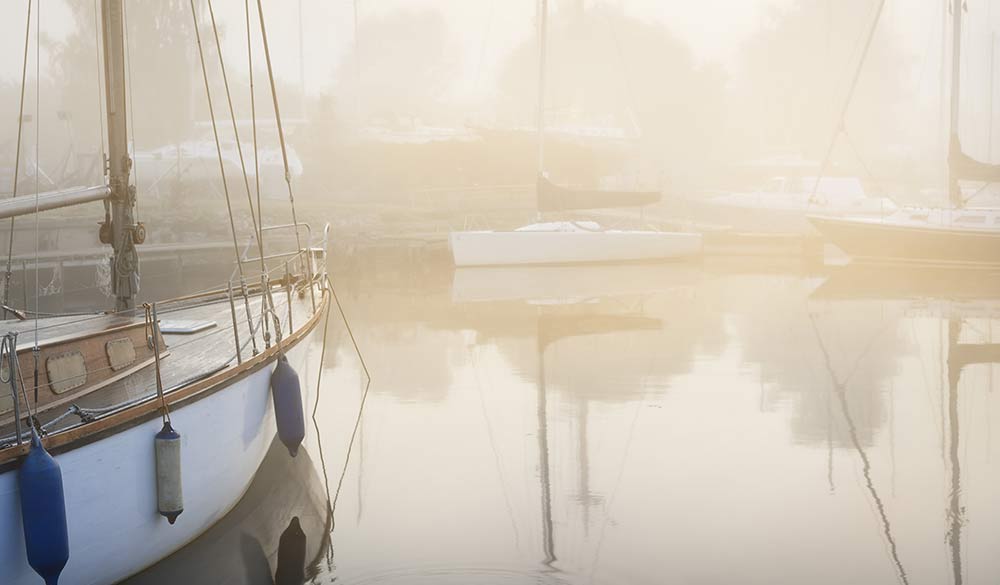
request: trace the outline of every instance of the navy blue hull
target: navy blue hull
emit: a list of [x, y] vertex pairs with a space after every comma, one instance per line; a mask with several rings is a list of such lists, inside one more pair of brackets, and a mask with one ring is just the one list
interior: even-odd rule
[[912, 262], [925, 264], [1000, 265], [1000, 232], [925, 227], [832, 218], [810, 217], [816, 228], [833, 243], [855, 259], [894, 262]]

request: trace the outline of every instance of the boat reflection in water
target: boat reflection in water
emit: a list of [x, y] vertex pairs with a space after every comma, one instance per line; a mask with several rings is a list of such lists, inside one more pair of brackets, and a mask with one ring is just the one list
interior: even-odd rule
[[272, 444], [257, 475], [242, 500], [224, 519], [186, 547], [140, 574], [126, 581], [130, 585], [176, 584], [195, 585], [215, 585], [220, 583], [254, 585], [300, 585], [317, 574], [321, 562], [329, 551], [332, 516], [324, 482], [318, 475], [316, 464], [304, 448], [295, 459], [288, 457], [285, 446], [276, 438]]
[[[633, 583], [698, 582], [989, 583], [1000, 572], [996, 456], [1000, 436], [990, 428], [1000, 409], [996, 380], [1000, 351], [993, 334], [1000, 320], [1000, 272], [848, 266], [805, 271], [796, 263], [771, 259], [686, 265], [453, 269], [449, 258], [421, 259], [383, 255], [340, 260], [341, 297], [374, 379], [369, 393], [346, 391], [319, 405], [318, 426], [327, 440], [326, 449], [337, 522], [327, 519], [323, 475], [312, 469], [265, 465], [266, 478], [222, 525], [136, 583], [283, 582], [406, 583]], [[330, 334], [342, 348], [322, 382], [346, 389], [358, 370], [349, 361], [346, 335], [331, 323]], [[353, 261], [379, 270], [354, 270]]]
[[[910, 304], [914, 313], [937, 320], [941, 328], [941, 372], [947, 387], [947, 397], [942, 399], [942, 452], [947, 452], [945, 467], [947, 478], [946, 528], [944, 538], [948, 546], [952, 583], [964, 583], [966, 572], [963, 566], [962, 537], [970, 512], [963, 503], [962, 464], [961, 443], [961, 402], [975, 403], [983, 397], [976, 395], [975, 383], [962, 385], [963, 372], [985, 365], [989, 366], [989, 391], [992, 391], [992, 365], [1000, 362], [1000, 343], [994, 343], [991, 335], [994, 322], [1000, 317], [1000, 272], [965, 271], [946, 268], [902, 268], [850, 265], [839, 270], [814, 293], [814, 298], [830, 301], [891, 300]], [[872, 476], [872, 465], [866, 451], [857, 438], [851, 412], [845, 400], [848, 384], [831, 366], [827, 369], [844, 418], [851, 430], [852, 443], [862, 463], [865, 484], [881, 522], [884, 535], [899, 580], [905, 583], [909, 581], [891, 525], [886, 506]], [[830, 356], [822, 337], [817, 334], [824, 356]], [[967, 407], [966, 416], [972, 414]]]

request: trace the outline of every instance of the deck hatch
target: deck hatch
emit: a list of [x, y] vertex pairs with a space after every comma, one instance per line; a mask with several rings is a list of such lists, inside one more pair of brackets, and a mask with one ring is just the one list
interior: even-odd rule
[[216, 321], [182, 320], [165, 320], [160, 322], [160, 332], [164, 334], [191, 334], [200, 332], [217, 326]]
[[110, 367], [115, 371], [121, 370], [133, 364], [136, 360], [136, 354], [134, 345], [132, 339], [128, 337], [124, 337], [108, 341], [105, 346], [107, 356]]
[[74, 350], [49, 357], [46, 361], [46, 371], [51, 389], [55, 394], [60, 394], [86, 384], [87, 374], [85, 360], [81, 351]]

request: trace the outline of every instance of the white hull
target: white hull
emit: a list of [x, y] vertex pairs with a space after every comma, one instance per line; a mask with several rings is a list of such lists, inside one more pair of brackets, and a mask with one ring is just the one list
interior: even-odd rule
[[[159, 417], [55, 456], [62, 470], [68, 520], [70, 557], [60, 579], [60, 585], [102, 585], [115, 583], [154, 564], [205, 532], [236, 505], [251, 482], [277, 432], [269, 384], [271, 367], [265, 367], [206, 397], [172, 411], [173, 426], [182, 434], [184, 510], [172, 527], [157, 511], [153, 438], [162, 426]], [[6, 585], [38, 585], [42, 579], [27, 565], [21, 518], [16, 469], [0, 474], [0, 581]], [[286, 354], [299, 376], [307, 412], [313, 405], [317, 363], [309, 358], [318, 326]]]
[[700, 234], [645, 231], [520, 231], [471, 231], [450, 233], [449, 241], [456, 266], [520, 265], [664, 260], [696, 255], [702, 251], [702, 238]]

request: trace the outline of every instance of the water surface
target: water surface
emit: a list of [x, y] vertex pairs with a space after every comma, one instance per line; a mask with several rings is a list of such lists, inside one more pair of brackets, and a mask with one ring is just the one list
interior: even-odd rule
[[1000, 314], [1000, 273], [803, 266], [797, 261], [736, 259], [699, 264], [455, 270], [441, 255], [382, 251], [339, 260], [333, 270], [341, 299], [373, 379], [368, 387], [343, 325], [332, 314], [322, 393], [303, 462], [272, 454], [243, 504], [212, 534], [136, 580], [151, 583], [254, 583], [993, 583], [1000, 574], [1000, 499], [1000, 433], [992, 434], [1000, 348], [993, 336]]

